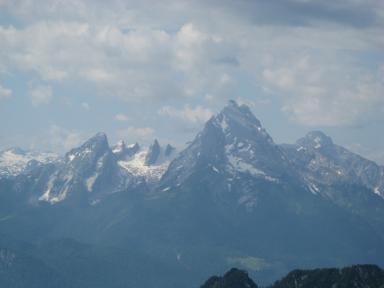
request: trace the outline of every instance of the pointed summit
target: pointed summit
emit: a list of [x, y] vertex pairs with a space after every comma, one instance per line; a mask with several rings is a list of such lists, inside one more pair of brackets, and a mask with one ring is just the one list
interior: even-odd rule
[[[238, 105], [234, 100], [230, 100], [227, 105], [223, 108], [221, 112], [214, 117], [215, 121], [221, 125], [224, 130], [227, 128], [237, 129], [242, 127], [247, 129], [256, 129], [261, 130], [261, 124], [259, 120], [255, 117], [248, 106], [244, 105]], [[229, 124], [233, 127], [228, 127]]]
[[246, 105], [238, 105], [235, 101], [231, 100], [218, 114], [214, 116], [206, 123], [204, 128], [197, 136], [191, 144], [183, 151], [179, 155], [171, 164], [166, 174], [163, 179], [165, 184], [174, 183], [180, 185], [195, 173], [201, 173], [198, 171], [213, 171], [217, 174], [227, 175], [227, 178], [236, 177], [241, 174], [272, 182], [291, 174], [290, 165], [281, 150], [275, 143], [263, 127], [260, 122]]
[[302, 138], [297, 141], [297, 144], [302, 146], [308, 149], [319, 149], [323, 147], [330, 147], [334, 145], [334, 144], [331, 138], [322, 132], [320, 131], [312, 131], [306, 134], [306, 136]]
[[104, 148], [104, 149], [109, 147], [108, 140], [106, 134], [102, 132], [99, 132], [87, 140], [81, 147], [84, 148]]
[[125, 141], [121, 140], [117, 142], [115, 146], [112, 147], [112, 150], [114, 154], [120, 154], [125, 151], [126, 147]]
[[125, 160], [131, 157], [137, 153], [140, 149], [140, 147], [138, 143], [128, 145], [127, 146], [123, 140], [120, 140], [116, 145], [112, 147], [112, 152], [114, 153], [118, 160]]
[[258, 119], [256, 118], [247, 105], [239, 105], [234, 100], [230, 100], [226, 106], [216, 115], [208, 121], [203, 132], [206, 133], [211, 130], [210, 125], [220, 129], [226, 139], [227, 145], [234, 142], [242, 142], [242, 138], [247, 143], [251, 138], [253, 142], [265, 143], [265, 145], [274, 144], [273, 140], [263, 127]]
[[173, 145], [167, 144], [165, 149], [164, 154], [167, 158], [169, 156], [175, 151], [175, 147], [171, 146]]
[[65, 158], [70, 162], [75, 159], [88, 159], [93, 161], [95, 159], [106, 153], [106, 152], [110, 150], [106, 134], [101, 132], [99, 132], [89, 139], [83, 144], [79, 147], [71, 150], [67, 153]]
[[129, 156], [132, 156], [137, 153], [140, 149], [140, 145], [136, 142], [135, 144], [128, 145], [126, 149], [127, 152]]
[[[38, 200], [50, 202], [52, 204], [65, 200], [87, 202], [99, 199], [110, 193], [124, 189], [130, 180], [122, 171], [117, 162], [117, 158], [109, 147], [107, 137], [105, 133], [97, 133], [83, 144], [79, 147], [71, 150], [66, 154], [65, 161], [54, 174], [52, 174], [44, 192]], [[125, 142], [120, 142], [118, 146], [121, 148], [125, 147]]]
[[206, 281], [201, 287], [202, 288], [214, 288], [218, 287], [227, 288], [234, 288], [232, 287], [241, 288], [256, 288], [258, 287], [248, 275], [249, 274], [245, 271], [234, 268], [230, 270], [222, 276], [213, 276]]
[[155, 139], [153, 144], [149, 147], [149, 150], [145, 160], [145, 164], [147, 165], [151, 165], [155, 164], [158, 159], [159, 156], [161, 151], [161, 148], [157, 140], [158, 139]]

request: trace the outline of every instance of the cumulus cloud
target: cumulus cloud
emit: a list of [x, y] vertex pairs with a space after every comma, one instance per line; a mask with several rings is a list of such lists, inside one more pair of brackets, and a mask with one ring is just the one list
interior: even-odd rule
[[35, 106], [37, 106], [50, 103], [53, 94], [52, 89], [50, 86], [44, 85], [40, 85], [36, 86], [31, 86], [29, 91], [29, 95], [32, 103]]
[[116, 120], [121, 122], [125, 122], [129, 120], [129, 117], [127, 115], [120, 113], [118, 114], [116, 114], [114, 118]]
[[315, 126], [340, 126], [353, 124], [358, 121], [369, 119], [371, 112], [380, 112], [384, 107], [384, 82], [379, 76], [378, 72], [359, 68], [343, 61], [337, 61], [333, 58], [321, 57], [314, 58], [307, 55], [297, 57], [293, 57], [287, 61], [274, 63], [264, 69], [262, 73], [262, 77], [268, 87], [280, 96], [284, 104], [282, 109], [286, 112], [295, 120], [304, 125]]
[[3, 99], [8, 98], [12, 96], [12, 90], [4, 87], [0, 84], [0, 100]]
[[85, 110], [89, 111], [91, 108], [89, 104], [90, 103], [84, 102], [82, 102], [81, 105], [81, 107]]
[[168, 117], [192, 123], [202, 123], [208, 120], [212, 115], [213, 114], [210, 109], [202, 107], [203, 106], [197, 106], [193, 108], [188, 105], [181, 109], [179, 109], [169, 106], [164, 106], [160, 109], [158, 110], [158, 114], [164, 116], [168, 116]]
[[154, 129], [149, 127], [135, 127], [131, 126], [124, 129], [119, 129], [117, 132], [117, 137], [120, 139], [126, 139], [132, 142], [138, 141], [139, 142], [145, 142], [149, 141], [153, 139], [154, 131]]
[[227, 53], [227, 48], [222, 49], [221, 37], [210, 32], [205, 32], [193, 23], [184, 23], [174, 31], [170, 32], [160, 28], [150, 28], [142, 27], [128, 30], [121, 27], [108, 24], [91, 23], [84, 21], [56, 21], [50, 20], [37, 22], [22, 28], [0, 26], [0, 39], [2, 43], [2, 49], [7, 52], [0, 55], [0, 60], [8, 65], [8, 69], [16, 68], [28, 72], [35, 72], [45, 81], [80, 81], [98, 88], [101, 94], [120, 97], [132, 101], [147, 99], [158, 99], [197, 96], [202, 93], [210, 92], [214, 94], [224, 87], [229, 85], [231, 78], [226, 67], [233, 65], [233, 57]]
[[[382, 35], [384, 8], [376, 1], [334, 1], [330, 3], [318, 0], [310, 1], [288, 0], [268, 1], [264, 0], [235, 2], [231, 1], [167, 1], [163, 3], [128, 1], [112, 1], [108, 2], [84, 0], [54, 1], [42, 1], [40, 6], [30, 1], [3, 1], [6, 11], [21, 22], [18, 26], [8, 25], [0, 26], [0, 42], [2, 46], [0, 61], [5, 70], [31, 73], [52, 87], [62, 83], [93, 87], [98, 94], [108, 97], [119, 97], [125, 100], [140, 104], [152, 102], [155, 110], [165, 101], [171, 99], [179, 103], [216, 103], [231, 98], [263, 92], [270, 95], [291, 118], [304, 125], [348, 125], [360, 119], [367, 113], [373, 114], [381, 105], [382, 82], [371, 68], [361, 69], [364, 53], [381, 52], [384, 47]], [[159, 114], [193, 123], [204, 121], [209, 113], [202, 108], [185, 107], [181, 109], [165, 106], [159, 110]], [[53, 93], [48, 90], [35, 92], [34, 106], [50, 102]], [[323, 52], [336, 55], [332, 59], [324, 57]], [[345, 60], [340, 54], [345, 54], [352, 59]]]
[[46, 143], [43, 143], [44, 146], [51, 150], [63, 152], [66, 152], [73, 148], [78, 146], [84, 142], [86, 138], [87, 138], [85, 134], [76, 130], [73, 130], [61, 127], [57, 125], [50, 125], [46, 139]]

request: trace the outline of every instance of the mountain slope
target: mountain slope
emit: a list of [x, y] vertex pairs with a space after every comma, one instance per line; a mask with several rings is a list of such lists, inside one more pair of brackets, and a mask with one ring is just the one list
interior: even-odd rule
[[225, 273], [222, 277], [214, 276], [213, 276], [206, 281], [201, 287], [202, 288], [255, 288], [259, 287], [248, 277], [248, 274], [244, 271], [239, 270], [235, 268], [232, 268], [231, 270]]
[[282, 145], [282, 147], [294, 164], [296, 169], [300, 171], [305, 177], [311, 181], [321, 184], [330, 185], [346, 183], [351, 184], [358, 184], [366, 187], [379, 196], [384, 197], [384, 167], [377, 164], [349, 151], [346, 149], [333, 143], [332, 139], [319, 131], [314, 131], [309, 133], [304, 137], [300, 139], [293, 145]]
[[[326, 175], [337, 174], [338, 166], [329, 164], [338, 162], [337, 153], [327, 153], [325, 147], [332, 144], [330, 140], [309, 140], [297, 147], [276, 144], [249, 108], [232, 101], [221, 111], [209, 120], [193, 141], [179, 154], [169, 146], [162, 146], [156, 140], [150, 150], [136, 145], [128, 146], [121, 142], [111, 148], [105, 135], [100, 133], [66, 154], [63, 160], [33, 167], [14, 177], [0, 178], [0, 228], [3, 233], [35, 243], [53, 239], [72, 238], [102, 250], [105, 246], [124, 251], [134, 251], [150, 260], [141, 262], [141, 270], [132, 273], [151, 271], [148, 277], [158, 277], [154, 263], [167, 268], [158, 287], [195, 287], [208, 271], [220, 271], [235, 265], [248, 270], [264, 284], [277, 278], [295, 267], [338, 266], [362, 262], [384, 264], [384, 200], [368, 185], [370, 177], [363, 177], [368, 181], [330, 181]], [[322, 167], [310, 164], [315, 157], [328, 159]], [[49, 259], [52, 266], [59, 267], [62, 259], [58, 256]], [[308, 145], [308, 155], [302, 158], [299, 147]], [[164, 281], [172, 275], [174, 286]], [[103, 253], [100, 262], [111, 260]], [[134, 276], [127, 271], [127, 279]], [[320, 144], [325, 150], [316, 148]]]
[[155, 139], [153, 144], [149, 148], [140, 147], [137, 143], [128, 147], [121, 146], [114, 148], [113, 153], [118, 156], [118, 164], [125, 170], [136, 177], [142, 178], [148, 184], [157, 183], [167, 169], [171, 161], [173, 160], [177, 153], [174, 147], [169, 144], [167, 144], [165, 148], [161, 146], [157, 140]]
[[[376, 265], [356, 265], [339, 269], [334, 268], [307, 270], [295, 270], [291, 272], [283, 278], [272, 285], [268, 288], [333, 288], [337, 287], [342, 288], [348, 288], [352, 287], [361, 288], [380, 288], [384, 287], [384, 271]], [[246, 288], [257, 287], [257, 285], [249, 278], [247, 272], [233, 268], [221, 277], [213, 276], [206, 281], [200, 288]]]
[[363, 288], [367, 287], [372, 288], [380, 288], [384, 287], [384, 271], [375, 265], [357, 265], [355, 266], [347, 267], [340, 269], [333, 268], [333, 269], [298, 270], [292, 271], [285, 277], [270, 287], [273, 288], [327, 288], [331, 288], [335, 287], [346, 288], [350, 287]]
[[5, 177], [11, 177], [16, 176], [24, 171], [29, 168], [30, 169], [40, 164], [52, 163], [59, 160], [59, 155], [52, 153], [42, 153], [34, 151], [25, 151], [19, 148], [12, 148], [0, 151], [0, 178]]

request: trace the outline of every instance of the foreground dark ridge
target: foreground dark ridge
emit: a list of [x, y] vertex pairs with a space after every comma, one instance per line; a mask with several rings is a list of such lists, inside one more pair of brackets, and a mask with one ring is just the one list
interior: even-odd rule
[[[380, 288], [384, 287], [384, 271], [376, 265], [354, 265], [356, 266], [346, 267], [341, 269], [335, 268], [331, 268], [308, 270], [295, 270], [291, 272], [286, 276], [267, 288], [347, 288], [351, 287], [360, 288]], [[221, 277], [217, 276], [213, 276], [206, 281], [200, 288], [258, 288], [257, 284], [251, 279], [245, 271], [233, 268]]]

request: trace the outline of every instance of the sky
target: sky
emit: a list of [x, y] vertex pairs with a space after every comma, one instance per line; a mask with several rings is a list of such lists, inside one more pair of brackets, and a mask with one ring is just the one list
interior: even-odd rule
[[50, 0], [0, 0], [0, 149], [17, 146], [27, 149], [49, 150], [64, 153], [99, 131], [106, 132], [111, 146], [121, 138], [130, 143], [137, 142], [147, 145], [157, 138], [162, 143], [169, 143], [181, 147], [191, 140], [211, 116], [216, 113], [231, 99], [248, 105], [277, 143], [292, 143], [312, 130], [321, 130], [333, 138], [334, 142], [384, 165], [384, 1], [378, 0], [238, 0], [234, 1], [224, 0], [189, 1], [179, 0], [148, 1]]

